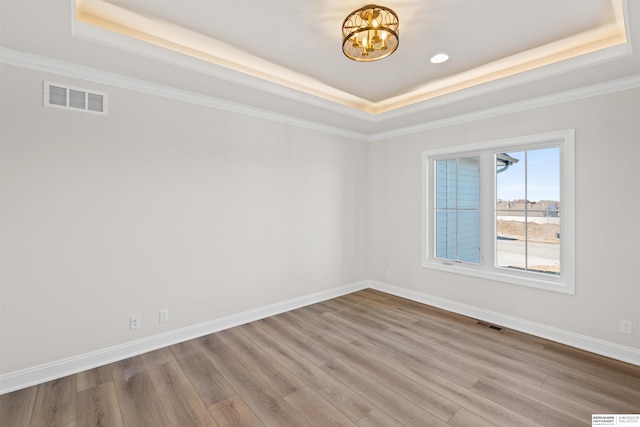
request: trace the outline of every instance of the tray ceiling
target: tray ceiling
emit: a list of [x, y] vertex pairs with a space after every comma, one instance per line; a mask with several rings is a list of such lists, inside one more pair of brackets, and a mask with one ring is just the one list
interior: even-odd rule
[[[579, 66], [601, 62], [611, 56], [606, 49], [626, 44], [627, 38], [623, 1], [619, 0], [389, 0], [383, 4], [395, 10], [400, 19], [400, 46], [394, 54], [383, 60], [370, 63], [360, 63], [349, 60], [341, 52], [340, 27], [345, 15], [364, 4], [356, 1], [300, 0], [232, 0], [218, 1], [184, 0], [147, 1], [133, 0], [76, 0], [75, 7], [78, 33], [85, 37], [152, 56], [159, 48], [172, 54], [163, 58], [175, 65], [188, 64], [187, 58], [217, 66], [217, 77], [239, 73], [307, 95], [376, 115], [515, 76], [514, 83], [577, 67], [575, 58], [585, 58]], [[451, 58], [443, 64], [431, 64], [430, 58], [441, 51]]]

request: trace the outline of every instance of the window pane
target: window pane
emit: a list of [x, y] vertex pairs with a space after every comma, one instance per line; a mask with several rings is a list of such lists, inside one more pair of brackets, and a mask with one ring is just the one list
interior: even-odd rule
[[539, 217], [532, 217], [527, 224], [527, 270], [551, 274], [560, 274], [560, 264], [559, 225], [545, 223], [546, 219]]
[[526, 269], [526, 258], [525, 223], [519, 219], [514, 220], [510, 211], [497, 211], [497, 218], [496, 259], [496, 266], [521, 269]]
[[531, 203], [530, 209], [533, 211], [543, 211], [549, 206], [559, 203], [560, 197], [560, 151], [559, 147], [553, 147], [536, 150], [531, 150], [527, 152], [527, 198]]
[[480, 258], [479, 245], [479, 157], [468, 157], [455, 159], [437, 160], [435, 166], [435, 254], [436, 258], [478, 263]]
[[458, 186], [458, 209], [479, 209], [479, 193], [480, 189], [479, 174], [479, 157], [470, 157], [468, 158], [460, 158], [458, 164], [458, 177], [459, 181]]
[[480, 263], [480, 257], [479, 218], [479, 211], [475, 210], [476, 211], [459, 211], [458, 225], [459, 233], [459, 248], [458, 259], [463, 262]]
[[560, 147], [552, 147], [518, 152], [496, 154], [496, 175], [497, 189], [496, 212], [497, 236], [497, 253], [496, 266], [507, 267], [559, 275], [560, 269], [559, 261], [560, 245], [559, 235], [560, 207], [559, 195], [560, 181]]
[[496, 179], [497, 209], [513, 212], [513, 216], [523, 216], [522, 211], [524, 211], [524, 201], [526, 200], [525, 185], [525, 152], [500, 153], [496, 153]]
[[457, 225], [456, 210], [450, 211], [436, 211], [436, 257], [446, 259], [457, 260]]
[[448, 160], [440, 160], [436, 161], [436, 208], [441, 209], [451, 208], [456, 209], [457, 189], [457, 163], [456, 159], [450, 159]]

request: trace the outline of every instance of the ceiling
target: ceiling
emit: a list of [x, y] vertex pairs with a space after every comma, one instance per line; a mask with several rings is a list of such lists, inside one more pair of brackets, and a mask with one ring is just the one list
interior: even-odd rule
[[[21, 49], [188, 90], [368, 134], [535, 97], [639, 74], [640, 60], [632, 51], [640, 49], [640, 0], [388, 0], [380, 4], [394, 10], [399, 16], [400, 45], [396, 52], [383, 60], [367, 63], [351, 61], [341, 52], [341, 22], [351, 12], [366, 2], [351, 0], [44, 0], [0, 0], [3, 10], [2, 45]], [[430, 57], [443, 51], [451, 58], [443, 64], [431, 64]], [[24, 28], [30, 25], [38, 30], [26, 38]]]

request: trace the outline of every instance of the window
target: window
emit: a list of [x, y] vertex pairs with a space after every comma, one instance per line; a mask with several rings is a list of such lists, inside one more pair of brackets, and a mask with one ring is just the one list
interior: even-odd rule
[[559, 275], [561, 266], [559, 250], [560, 246], [560, 148], [556, 146], [508, 153], [501, 153], [496, 156], [496, 205], [495, 212], [497, 236], [496, 247], [496, 266], [514, 269]]
[[435, 189], [435, 250], [437, 258], [478, 263], [480, 258], [479, 243], [479, 157], [467, 157], [463, 158], [435, 160], [435, 174], [436, 178]]
[[423, 267], [436, 269], [523, 285], [569, 293], [574, 293], [574, 131], [564, 131], [423, 152], [425, 190], [423, 248]]

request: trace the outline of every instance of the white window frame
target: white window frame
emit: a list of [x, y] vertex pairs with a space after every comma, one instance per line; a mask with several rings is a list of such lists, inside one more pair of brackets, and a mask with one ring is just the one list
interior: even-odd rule
[[[572, 129], [458, 146], [427, 150], [422, 153], [423, 210], [422, 215], [422, 266], [426, 268], [536, 288], [571, 294], [575, 294], [575, 131]], [[520, 271], [496, 266], [496, 223], [495, 218], [496, 180], [495, 153], [532, 150], [550, 147], [560, 147], [560, 196], [561, 210], [560, 233], [561, 237], [560, 250], [560, 275], [554, 275], [530, 271]], [[434, 160], [480, 155], [480, 264], [475, 264], [445, 260], [435, 258], [434, 231]]]

